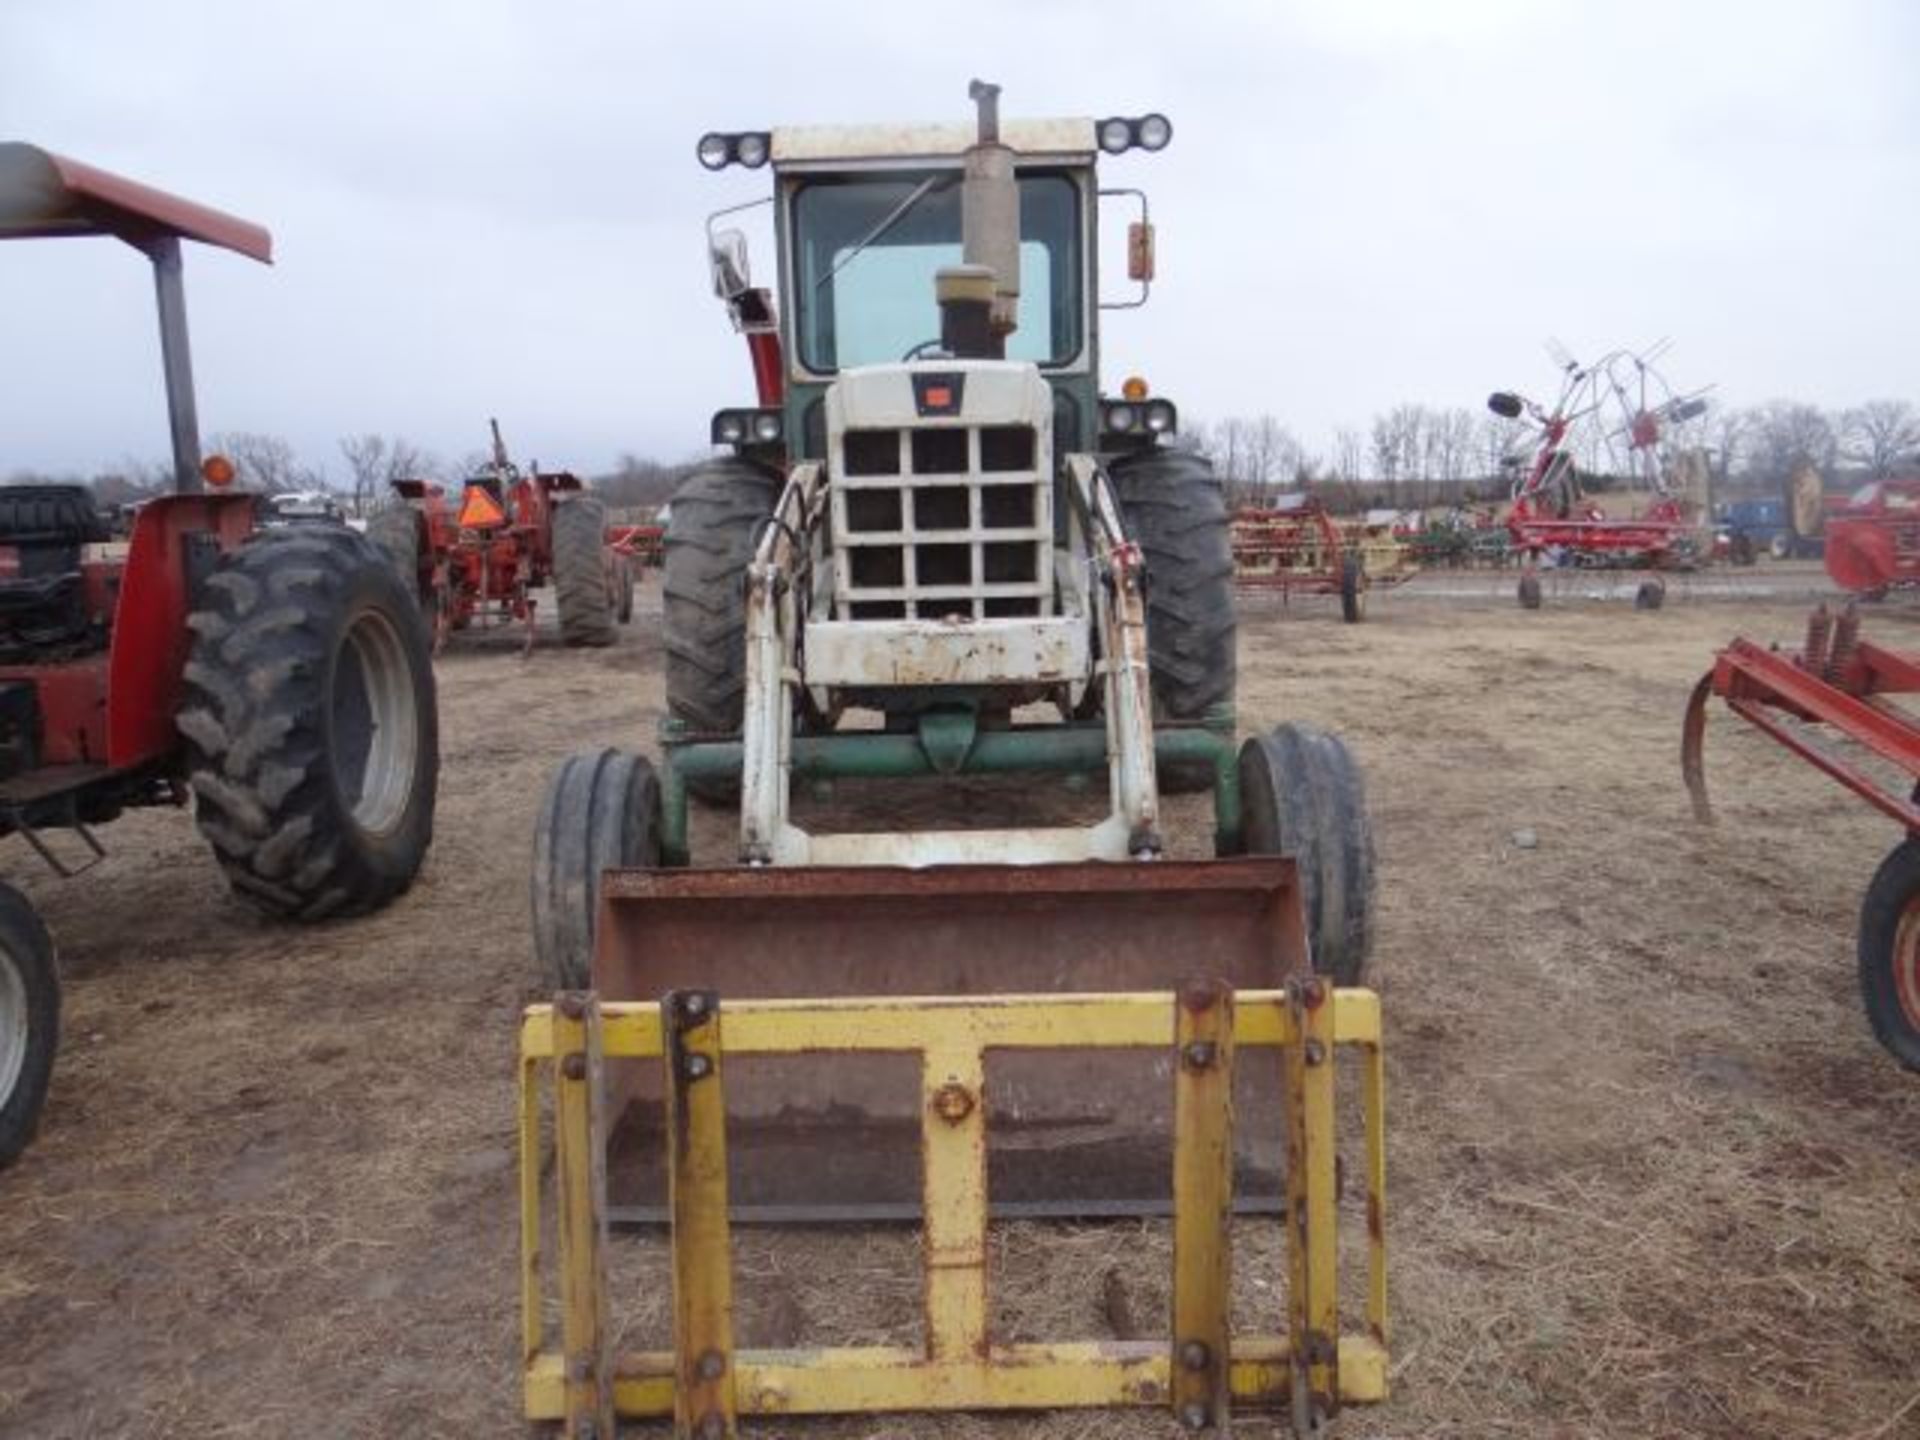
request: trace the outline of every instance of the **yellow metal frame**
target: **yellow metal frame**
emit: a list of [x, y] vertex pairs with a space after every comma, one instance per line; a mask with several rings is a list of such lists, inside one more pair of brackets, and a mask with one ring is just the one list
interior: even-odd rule
[[[525, 1415], [532, 1421], [561, 1421], [574, 1440], [612, 1440], [614, 1418], [674, 1418], [676, 1435], [711, 1440], [736, 1434], [738, 1416], [1133, 1406], [1168, 1407], [1186, 1429], [1226, 1428], [1233, 1407], [1288, 1408], [1298, 1434], [1314, 1433], [1342, 1404], [1381, 1401], [1387, 1393], [1383, 1074], [1378, 996], [1309, 979], [1279, 991], [1233, 991], [1222, 983], [1196, 983], [1173, 993], [738, 1001], [722, 1006], [711, 991], [678, 991], [658, 1003], [598, 1004], [591, 994], [569, 993], [525, 1013], [519, 1061]], [[922, 1072], [926, 1345], [734, 1351], [722, 1063], [724, 1058], [850, 1052], [919, 1054]], [[1174, 1057], [1174, 1334], [1163, 1341], [995, 1344], [988, 1331], [985, 1058], [992, 1049], [1171, 1049]], [[606, 1207], [600, 1073], [603, 1059], [660, 1061], [665, 1079], [675, 1349], [613, 1355], [607, 1314]], [[1280, 1065], [1287, 1132], [1288, 1263], [1284, 1332], [1235, 1336], [1229, 1325], [1233, 1070], [1242, 1062]], [[1342, 1045], [1361, 1051], [1368, 1242], [1365, 1329], [1341, 1334], [1337, 1276], [1335, 1050]], [[542, 1094], [552, 1084], [557, 1254], [544, 1257]], [[557, 1350], [543, 1318], [550, 1268], [562, 1316]]]

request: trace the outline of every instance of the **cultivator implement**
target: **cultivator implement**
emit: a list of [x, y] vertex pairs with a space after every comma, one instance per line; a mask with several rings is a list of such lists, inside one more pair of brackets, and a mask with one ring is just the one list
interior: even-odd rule
[[[591, 994], [565, 993], [526, 1014], [520, 1048], [524, 1402], [529, 1419], [562, 1422], [569, 1437], [611, 1437], [620, 1419], [671, 1418], [677, 1437], [731, 1437], [740, 1418], [917, 1411], [1154, 1407], [1168, 1410], [1187, 1431], [1225, 1433], [1236, 1409], [1283, 1409], [1298, 1435], [1314, 1435], [1343, 1404], [1383, 1400], [1386, 1391], [1383, 1076], [1377, 997], [1310, 978], [1276, 990], [1243, 990], [1215, 980], [1147, 993], [729, 1001], [716, 989], [673, 990], [656, 1003], [599, 1004]], [[883, 1054], [905, 1057], [911, 1068], [899, 1099], [918, 1132], [924, 1270], [924, 1344], [736, 1349], [729, 1213], [738, 1109], [735, 1071], [773, 1059], [801, 1067]], [[1172, 1148], [1159, 1152], [1173, 1191], [1172, 1333], [1156, 1340], [999, 1341], [989, 1325], [988, 1266], [994, 1100], [1002, 1065], [1034, 1053], [1132, 1052], [1158, 1062]], [[659, 1155], [669, 1177], [673, 1306], [671, 1348], [623, 1353], [608, 1281], [610, 1183], [620, 1178], [598, 1142], [622, 1070], [646, 1070], [663, 1096], [667, 1125]], [[1264, 1142], [1286, 1153], [1285, 1277], [1267, 1327], [1238, 1334], [1231, 1321], [1232, 1154], [1250, 1122], [1235, 1101], [1248, 1077], [1279, 1096]], [[1335, 1054], [1343, 1047], [1359, 1052], [1368, 1273], [1358, 1326], [1342, 1330], [1337, 1227], [1341, 1203]], [[540, 1129], [549, 1107], [557, 1160], [548, 1185]]]
[[[1809, 618], [1803, 650], [1793, 655], [1739, 637], [1717, 655], [1714, 667], [1694, 688], [1683, 723], [1682, 768], [1698, 821], [1712, 824], [1703, 760], [1707, 703], [1718, 694], [1734, 713], [1871, 804], [1905, 829], [1905, 838], [1883, 861], [1864, 897], [1858, 939], [1858, 962], [1864, 1003], [1878, 1039], [1903, 1065], [1920, 1070], [1920, 722], [1892, 698], [1920, 693], [1920, 657], [1882, 647], [1861, 637], [1858, 608], [1850, 602], [1836, 618], [1824, 603]], [[1818, 726], [1870, 755], [1880, 771], [1899, 774], [1897, 786], [1835, 747], [1814, 738]]]

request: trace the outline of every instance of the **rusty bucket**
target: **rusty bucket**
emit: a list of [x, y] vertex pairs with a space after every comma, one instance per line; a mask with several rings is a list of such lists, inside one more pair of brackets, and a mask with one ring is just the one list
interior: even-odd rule
[[[1302, 910], [1292, 861], [1272, 856], [1226, 860], [1005, 866], [615, 870], [603, 878], [593, 983], [603, 1000], [657, 1000], [671, 990], [703, 988], [734, 999], [1171, 991], [1193, 977], [1221, 978], [1240, 990], [1276, 988], [1308, 968]], [[913, 1221], [920, 1215], [920, 1079], [911, 1056], [845, 1054], [729, 1060], [727, 1094], [730, 1199], [738, 1222]], [[1094, 1217], [1164, 1212], [1171, 1192], [1172, 1045], [1164, 1052], [1063, 1050], [989, 1055], [986, 1076], [990, 1195], [998, 1215]], [[610, 1180], [615, 1219], [642, 1223], [664, 1217], [659, 1071], [645, 1062], [609, 1062]], [[1243, 1210], [1278, 1209], [1284, 1148], [1279, 1078], [1246, 1066], [1236, 1089], [1236, 1194]]]

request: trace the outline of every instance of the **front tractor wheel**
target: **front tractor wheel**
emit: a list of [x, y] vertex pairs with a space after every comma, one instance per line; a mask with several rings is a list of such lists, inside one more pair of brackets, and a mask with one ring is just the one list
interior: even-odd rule
[[569, 646], [609, 646], [615, 641], [615, 587], [605, 553], [606, 510], [597, 496], [574, 495], [553, 507], [551, 522], [553, 577], [562, 641]]
[[1306, 725], [1286, 724], [1243, 743], [1238, 763], [1245, 853], [1285, 855], [1296, 860], [1312, 968], [1342, 986], [1362, 984], [1372, 936], [1375, 853], [1361, 774], [1348, 748], [1336, 737]]
[[431, 838], [438, 768], [437, 716], [429, 637], [418, 603], [371, 544], [352, 530], [313, 527], [258, 535], [223, 559], [205, 584], [188, 623], [193, 639], [177, 726], [184, 737], [198, 823], [234, 889], [270, 915], [306, 920], [364, 913], [386, 904], [413, 883]]
[[1920, 1070], [1920, 841], [1907, 839], [1889, 853], [1876, 872], [1863, 899], [1857, 950], [1861, 994], [1874, 1034], [1887, 1051], [1909, 1069]]
[[0, 1170], [12, 1163], [32, 1139], [50, 1083], [58, 1037], [60, 996], [54, 947], [48, 931], [27, 900], [11, 887], [0, 883]]
[[570, 756], [554, 774], [542, 803], [534, 838], [531, 908], [540, 983], [556, 989], [581, 989], [590, 986], [596, 914], [602, 873], [609, 868], [657, 867], [660, 857], [661, 800], [659, 783], [648, 759], [609, 748]]

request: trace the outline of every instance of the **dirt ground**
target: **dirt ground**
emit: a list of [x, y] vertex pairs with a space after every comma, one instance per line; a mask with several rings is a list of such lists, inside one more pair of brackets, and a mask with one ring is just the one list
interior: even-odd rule
[[[1704, 584], [1655, 615], [1567, 590], [1525, 615], [1501, 585], [1427, 580], [1377, 601], [1366, 626], [1343, 627], [1325, 603], [1250, 609], [1241, 629], [1243, 727], [1301, 718], [1341, 730], [1366, 769], [1381, 862], [1376, 978], [1385, 998], [1389, 1064], [1392, 1400], [1339, 1421], [1345, 1436], [1920, 1436], [1920, 1086], [1870, 1040], [1854, 988], [1852, 935], [1861, 889], [1895, 834], [1874, 812], [1720, 711], [1708, 739], [1720, 825], [1695, 826], [1677, 775], [1678, 726], [1689, 685], [1735, 632], [1794, 642], [1805, 610], [1803, 574], [1758, 595]], [[444, 762], [436, 843], [418, 886], [386, 915], [303, 932], [264, 924], [227, 894], [185, 814], [149, 813], [110, 827], [111, 859], [80, 882], [54, 881], [17, 847], [9, 864], [58, 937], [67, 985], [66, 1039], [39, 1144], [0, 1181], [0, 1434], [17, 1437], [518, 1435], [512, 1053], [517, 1007], [535, 990], [526, 931], [528, 839], [545, 774], [568, 749], [604, 743], [651, 746], [661, 689], [655, 581], [617, 649], [517, 656], [512, 638], [461, 642], [439, 662]], [[1065, 1318], [1086, 1339], [1111, 1334], [1102, 1279], [1118, 1265], [1147, 1319], [1164, 1299], [1164, 1234], [1139, 1225], [997, 1233], [996, 1312], [1009, 1333]], [[912, 1315], [912, 1241], [893, 1234], [784, 1248], [773, 1238], [741, 1243], [742, 1337], [847, 1314], [822, 1293], [864, 1287], [863, 1324]], [[785, 1434], [1030, 1437], [1170, 1435], [1163, 1415], [784, 1425]], [[1920, 614], [1883, 606], [1868, 621], [1880, 639], [1920, 646]], [[1272, 1247], [1251, 1235], [1240, 1299], [1257, 1307]]]

